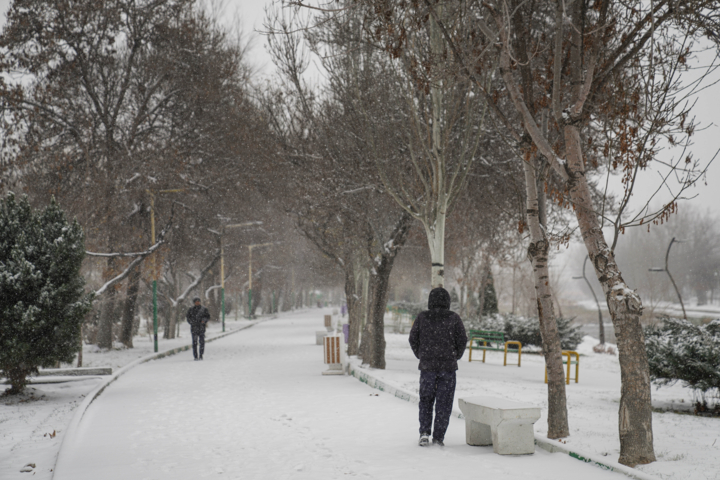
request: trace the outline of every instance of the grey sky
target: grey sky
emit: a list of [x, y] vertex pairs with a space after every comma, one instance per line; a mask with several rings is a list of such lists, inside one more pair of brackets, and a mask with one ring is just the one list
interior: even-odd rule
[[[254, 46], [249, 54], [249, 60], [264, 74], [271, 74], [273, 69], [271, 61], [265, 49], [265, 37], [258, 33], [262, 28], [265, 15], [265, 8], [273, 3], [273, 0], [225, 0], [222, 21], [229, 26], [234, 26], [240, 21], [242, 31], [253, 39]], [[700, 124], [708, 128], [704, 131], [697, 133], [694, 140], [695, 145], [692, 150], [694, 157], [703, 160], [711, 158], [720, 147], [720, 126], [711, 124], [714, 120], [720, 123], [717, 113], [720, 108], [720, 85], [716, 85], [702, 93], [694, 111]], [[720, 157], [710, 167], [707, 177], [707, 184], [700, 184], [692, 189], [689, 196], [698, 195], [691, 203], [703, 209], [708, 209], [720, 215]], [[648, 196], [660, 186], [658, 171], [649, 170], [643, 174], [631, 204], [635, 209], [646, 203]], [[5, 12], [11, 0], [0, 0], [0, 11]], [[666, 194], [661, 200], [667, 200]], [[614, 188], [619, 189], [619, 183]]]

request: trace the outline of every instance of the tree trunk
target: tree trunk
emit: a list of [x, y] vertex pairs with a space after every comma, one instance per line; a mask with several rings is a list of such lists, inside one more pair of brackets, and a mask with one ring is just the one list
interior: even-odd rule
[[128, 348], [133, 348], [133, 334], [134, 320], [141, 275], [141, 268], [139, 264], [130, 274], [128, 278], [128, 282], [121, 323], [120, 341]]
[[178, 338], [180, 337], [180, 328], [182, 324], [185, 319], [184, 315], [185, 311], [184, 305], [179, 301], [175, 308], [175, 321], [176, 325], [175, 332], [175, 337]]
[[[169, 325], [168, 332], [168, 339], [176, 339], [178, 327], [177, 329], [178, 313], [180, 308], [181, 302], [174, 305], [171, 302], [168, 308]], [[181, 293], [182, 287], [179, 273], [175, 273], [174, 278], [172, 292], [173, 297], [177, 299]]]
[[445, 229], [445, 223], [446, 217], [445, 208], [438, 208], [438, 212], [436, 216], [434, 224], [431, 226], [425, 225], [426, 234], [431, 255], [432, 268], [431, 273], [431, 288], [444, 287], [444, 251]]
[[619, 462], [629, 466], [650, 463], [656, 460], [653, 445], [651, 391], [651, 384], [643, 330], [640, 321], [643, 307], [639, 295], [625, 284], [612, 252], [606, 242], [593, 207], [592, 198], [585, 174], [579, 128], [574, 125], [565, 125], [564, 132], [567, 151], [570, 196], [575, 208], [575, 212], [587, 251], [603, 289], [617, 339], [622, 382], [619, 414], [620, 452]]
[[549, 283], [548, 255], [549, 245], [540, 221], [540, 210], [535, 170], [536, 161], [531, 164], [527, 162], [522, 162], [525, 174], [526, 198], [526, 217], [531, 237], [531, 242], [528, 248], [528, 256], [533, 268], [540, 329], [543, 343], [543, 352], [548, 372], [548, 438], [555, 439], [569, 436], [569, 428], [567, 411], [565, 374], [563, 368], [561, 345], [556, 321], [553, 309], [553, 300]]
[[77, 363], [76, 367], [80, 369], [83, 365], [83, 351], [84, 339], [83, 334], [84, 324], [84, 320], [81, 324], [79, 334], [79, 346], [78, 350]]
[[384, 319], [387, 307], [389, 279], [394, 261], [394, 256], [390, 258], [383, 256], [380, 265], [376, 267], [376, 275], [372, 275], [372, 291], [370, 307], [369, 322], [373, 327], [369, 334], [373, 337], [368, 347], [368, 358], [363, 361], [369, 364], [371, 368], [385, 369], [386, 365], [385, 357], [386, 343], [384, 336]]
[[251, 318], [255, 317], [255, 313], [262, 300], [262, 289], [263, 285], [262, 278], [262, 274], [257, 275], [253, 282], [252, 297], [252, 310], [250, 313]]
[[484, 307], [486, 290], [490, 272], [490, 265], [489, 258], [483, 258], [483, 267], [481, 271], [481, 277], [479, 290], [478, 295], [479, 300], [478, 309], [478, 319], [481, 320], [483, 319]]
[[393, 268], [394, 260], [407, 239], [413, 218], [408, 214], [404, 213], [396, 223], [395, 227], [389, 241], [384, 245], [392, 245], [386, 248], [375, 262], [373, 270], [370, 299], [367, 303], [369, 310], [367, 334], [370, 341], [366, 342], [367, 347], [363, 354], [363, 363], [368, 363], [372, 368], [385, 369], [386, 364], [385, 359], [386, 342], [384, 336], [384, 318], [387, 306], [389, 290], [389, 279]]
[[369, 316], [369, 306], [371, 293], [369, 277], [370, 277], [369, 271], [367, 268], [363, 268], [360, 277], [362, 284], [362, 293], [360, 299], [360, 305], [359, 309], [362, 323], [361, 330], [360, 343], [358, 355], [363, 361], [363, 365], [369, 362], [369, 353], [371, 350], [370, 345], [374, 337], [372, 335], [373, 330]]
[[97, 337], [97, 344], [99, 348], [110, 349], [112, 348], [113, 336], [113, 328], [116, 310], [116, 291], [113, 286], [106, 291], [100, 314]]
[[[115, 323], [117, 284], [109, 288], [105, 292], [98, 325], [97, 343], [98, 347], [108, 349], [112, 348], [113, 336], [113, 325]], [[117, 257], [109, 257], [104, 271], [103, 280], [106, 281], [114, 277], [118, 272]], [[115, 244], [109, 243], [109, 251], [114, 251]]]
[[357, 293], [357, 282], [355, 268], [353, 266], [345, 268], [345, 292], [347, 305], [349, 329], [348, 348], [348, 355], [357, 355], [359, 348], [359, 339], [361, 327], [360, 302]]
[[28, 381], [27, 379], [30, 374], [32, 374], [34, 369], [21, 365], [17, 365], [8, 369], [4, 372], [11, 386], [12, 387], [4, 391], [6, 395], [13, 395], [22, 393], [26, 386]]

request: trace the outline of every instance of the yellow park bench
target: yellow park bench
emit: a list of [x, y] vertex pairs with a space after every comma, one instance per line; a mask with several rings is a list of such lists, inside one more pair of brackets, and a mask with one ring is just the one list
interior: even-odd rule
[[[563, 360], [563, 364], [567, 365], [566, 376], [566, 384], [569, 384], [570, 382], [571, 365], [575, 365], [575, 383], [578, 383], [579, 379], [579, 356], [578, 352], [574, 351], [562, 351]], [[546, 365], [545, 372], [545, 383], [548, 383], [547, 367]], [[574, 355], [575, 360], [571, 360]]]
[[[495, 331], [473, 330], [469, 330], [469, 362], [472, 362], [472, 354], [473, 350], [483, 350], [483, 355], [482, 362], [485, 363], [486, 351], [504, 351], [504, 366], [507, 366], [507, 356], [509, 350], [511, 353], [518, 352], [518, 367], [521, 367], [521, 360], [522, 344], [517, 341], [505, 341], [505, 336], [504, 332]], [[508, 349], [510, 345], [518, 347], [515, 349]]]

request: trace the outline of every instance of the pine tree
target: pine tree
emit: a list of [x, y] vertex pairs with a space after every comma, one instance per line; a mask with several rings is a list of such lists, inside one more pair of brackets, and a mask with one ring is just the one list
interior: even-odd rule
[[84, 293], [84, 280], [80, 274], [84, 251], [83, 230], [77, 222], [69, 223], [60, 207], [53, 201], [43, 210], [33, 210], [26, 196], [18, 200], [12, 193], [0, 202], [0, 313], [0, 368], [12, 385], [7, 394], [18, 394], [26, 387], [28, 374], [36, 373], [39, 367], [49, 367], [58, 362], [70, 362], [78, 349], [81, 321], [90, 308], [91, 295]]
[[496, 292], [494, 286], [494, 279], [491, 272], [489, 274], [485, 289], [484, 300], [482, 310], [482, 315], [490, 315], [499, 313], [498, 306], [498, 302]]

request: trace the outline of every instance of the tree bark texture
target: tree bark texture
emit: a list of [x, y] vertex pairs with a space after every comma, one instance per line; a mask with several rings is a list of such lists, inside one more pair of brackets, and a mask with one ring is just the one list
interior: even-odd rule
[[404, 213], [398, 221], [390, 238], [389, 247], [383, 247], [383, 251], [374, 263], [370, 283], [370, 293], [368, 301], [368, 322], [366, 349], [363, 353], [363, 363], [369, 364], [371, 368], [385, 369], [386, 365], [385, 356], [386, 342], [384, 336], [384, 319], [386, 311], [389, 292], [389, 281], [395, 258], [405, 243], [413, 220], [412, 215]]
[[251, 318], [255, 317], [256, 313], [258, 307], [262, 301], [262, 293], [263, 287], [262, 274], [256, 275], [253, 281], [252, 298], [252, 310], [250, 313]]
[[439, 208], [433, 226], [425, 226], [431, 257], [432, 266], [431, 273], [431, 288], [444, 287], [444, 254], [445, 226], [446, 214], [444, 208]]
[[348, 349], [348, 355], [357, 355], [359, 348], [359, 339], [361, 326], [360, 305], [359, 299], [356, 292], [357, 288], [357, 281], [354, 266], [348, 266], [345, 270], [345, 291], [347, 306], [349, 328]]
[[78, 352], [76, 368], [81, 368], [83, 365], [83, 349], [84, 339], [83, 334], [84, 326], [84, 322], [82, 322], [80, 328], [79, 337]]
[[[98, 326], [97, 343], [98, 347], [108, 349], [112, 348], [113, 336], [113, 327], [115, 322], [116, 308], [117, 285], [113, 285], [105, 293], [102, 306], [100, 313]], [[117, 259], [113, 257], [108, 258], [104, 273], [103, 278], [108, 280], [114, 277], [118, 270]], [[110, 251], [114, 251], [114, 244], [110, 244]]]
[[650, 463], [656, 460], [653, 446], [651, 384], [643, 330], [640, 321], [643, 307], [640, 297], [625, 284], [612, 252], [606, 242], [593, 207], [591, 193], [585, 175], [582, 150], [578, 126], [568, 124], [564, 129], [567, 150], [568, 168], [570, 179], [570, 196], [575, 208], [575, 212], [587, 251], [604, 292], [617, 339], [622, 383], [619, 416], [619, 427], [621, 451], [619, 462], [629, 466]]
[[478, 318], [482, 321], [484, 310], [484, 306], [486, 293], [486, 289], [488, 282], [490, 274], [490, 261], [487, 256], [483, 256], [483, 266], [481, 270], [481, 277], [479, 289], [478, 294], [479, 303], [478, 304]]
[[126, 290], [126, 297], [123, 308], [121, 324], [120, 338], [120, 342], [124, 344], [127, 348], [133, 348], [133, 331], [135, 315], [141, 275], [141, 266], [137, 265], [130, 274], [128, 278], [128, 284]]
[[555, 439], [569, 436], [569, 427], [567, 410], [565, 374], [563, 368], [561, 344], [553, 308], [553, 300], [549, 282], [548, 254], [549, 244], [540, 221], [541, 208], [539, 204], [536, 171], [537, 162], [533, 160], [522, 162], [525, 174], [526, 198], [526, 216], [531, 238], [531, 242], [528, 248], [528, 256], [533, 268], [539, 321], [543, 344], [543, 352], [548, 373], [548, 438]]

